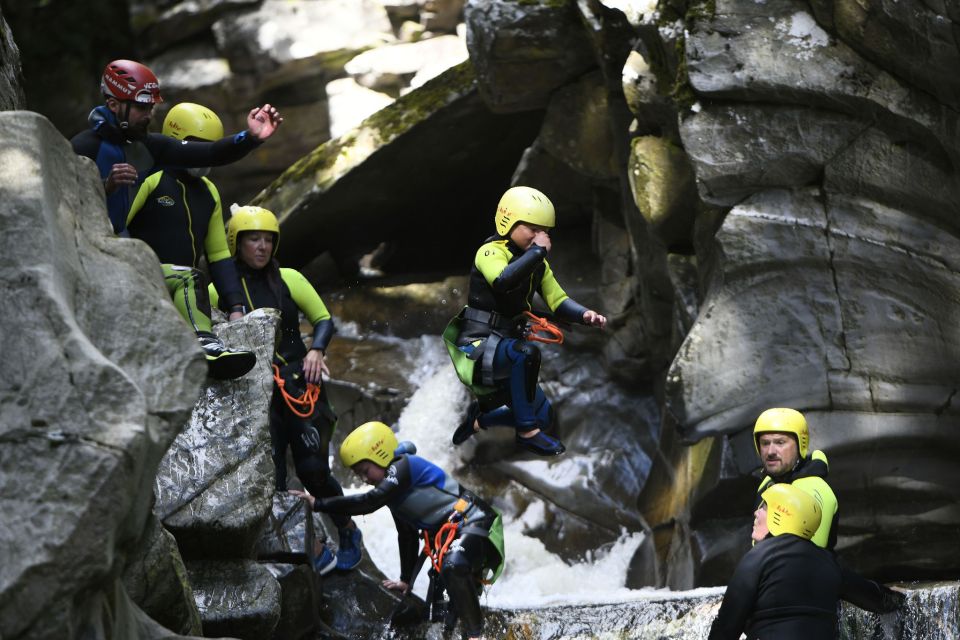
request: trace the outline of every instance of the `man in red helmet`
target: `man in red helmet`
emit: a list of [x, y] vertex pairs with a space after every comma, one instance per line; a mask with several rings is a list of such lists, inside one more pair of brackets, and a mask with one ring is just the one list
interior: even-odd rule
[[272, 135], [283, 120], [278, 111], [269, 104], [252, 109], [248, 115], [246, 131], [211, 142], [183, 142], [158, 134], [148, 132], [154, 106], [162, 101], [159, 82], [151, 70], [140, 63], [128, 60], [114, 60], [107, 65], [101, 77], [101, 90], [106, 103], [93, 109], [88, 118], [90, 128], [74, 136], [71, 141], [75, 152], [95, 160], [104, 183], [109, 217], [116, 233], [125, 235], [125, 224], [131, 202], [141, 182], [158, 165], [170, 167], [197, 168], [224, 165], [240, 159]]

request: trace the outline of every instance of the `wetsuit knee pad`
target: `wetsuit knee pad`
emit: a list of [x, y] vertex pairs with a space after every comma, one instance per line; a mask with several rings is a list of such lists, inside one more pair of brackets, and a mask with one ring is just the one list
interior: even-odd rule
[[541, 353], [538, 347], [528, 342], [517, 342], [512, 345], [512, 348], [523, 356], [523, 364], [524, 388], [526, 396], [529, 402], [534, 402], [535, 398], [541, 363]]

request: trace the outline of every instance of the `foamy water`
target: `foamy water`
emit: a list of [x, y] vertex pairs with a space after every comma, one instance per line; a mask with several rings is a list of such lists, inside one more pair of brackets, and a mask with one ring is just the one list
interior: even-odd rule
[[[483, 600], [485, 606], [514, 608], [538, 607], [559, 604], [610, 603], [672, 596], [669, 591], [652, 589], [633, 590], [625, 587], [627, 567], [643, 539], [643, 533], [624, 531], [617, 541], [580, 562], [568, 564], [545, 548], [537, 538], [524, 535], [523, 530], [531, 530], [543, 523], [545, 511], [542, 503], [534, 502], [518, 517], [503, 520], [507, 561], [503, 574], [497, 583], [487, 588]], [[427, 336], [408, 342], [409, 348], [419, 351], [417, 369], [409, 373], [410, 380], [417, 389], [396, 424], [398, 439], [415, 442], [419, 454], [449, 472], [463, 465], [461, 449], [451, 445], [450, 438], [469, 399], [467, 391], [457, 378], [442, 342], [435, 336]], [[394, 523], [388, 509], [382, 509], [375, 513], [355, 518], [364, 532], [364, 544], [374, 562], [390, 578], [399, 578], [399, 562]], [[425, 566], [414, 585], [414, 592], [425, 597], [428, 579]], [[370, 490], [366, 486], [344, 487], [347, 494]], [[545, 471], [545, 461], [524, 462], [541, 471]]]

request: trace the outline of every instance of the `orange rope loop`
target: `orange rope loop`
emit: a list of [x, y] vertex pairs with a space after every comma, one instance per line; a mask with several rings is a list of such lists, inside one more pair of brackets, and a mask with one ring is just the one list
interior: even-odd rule
[[425, 530], [423, 531], [424, 545], [424, 553], [430, 558], [433, 568], [439, 573], [442, 567], [443, 559], [448, 549], [457, 535], [460, 522], [448, 522], [441, 526], [435, 535], [432, 547], [429, 533]]
[[[320, 395], [320, 386], [313, 383], [308, 383], [305, 392], [299, 397], [294, 397], [285, 390], [285, 380], [281, 377], [278, 365], [273, 364], [273, 376], [282, 396], [288, 407], [294, 414], [300, 417], [307, 418], [313, 414], [315, 407]], [[302, 412], [299, 408], [305, 408]]]
[[552, 344], [562, 344], [564, 337], [561, 329], [544, 318], [537, 316], [529, 311], [523, 311], [530, 321], [526, 338], [528, 341], [534, 341]]

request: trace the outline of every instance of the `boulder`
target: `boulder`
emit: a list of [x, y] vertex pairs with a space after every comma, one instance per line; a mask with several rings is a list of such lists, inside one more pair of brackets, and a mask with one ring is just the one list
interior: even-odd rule
[[372, 90], [359, 84], [352, 78], [341, 78], [328, 83], [326, 89], [329, 118], [329, 138], [335, 138], [340, 137], [359, 124], [369, 116], [392, 103], [394, 98], [387, 94]]
[[187, 635], [202, 635], [201, 622], [184, 564], [175, 540], [171, 534], [165, 530], [157, 518], [151, 514], [145, 531], [136, 549], [132, 551], [123, 573], [124, 587], [131, 600], [148, 615], [165, 627], [173, 631]]
[[[421, 250], [426, 229], [456, 227], [458, 237], [483, 239], [489, 232], [489, 212], [494, 210], [499, 194], [491, 195], [491, 185], [505, 185], [519, 155], [530, 142], [539, 123], [538, 114], [497, 116], [489, 112], [477, 95], [472, 67], [465, 61], [370, 117], [354, 130], [319, 147], [293, 165], [254, 201], [279, 215], [284, 240], [279, 249], [281, 263], [298, 268], [329, 249], [344, 273], [357, 272], [360, 258], [386, 240], [398, 248], [380, 269], [389, 273], [398, 264], [403, 272], [436, 271], [446, 265], [463, 263], [462, 249], [457, 242], [433, 243], [429, 252]], [[426, 170], [421, 161], [411, 162], [410, 157], [438, 159]], [[430, 156], [420, 155], [422, 149], [430, 149]]]
[[370, 89], [397, 97], [417, 76], [419, 80], [418, 86], [446, 70], [467, 60], [468, 56], [464, 40], [455, 35], [446, 35], [408, 43], [401, 43], [375, 48], [358, 55], [345, 64], [344, 70], [360, 84]]
[[228, 346], [251, 348], [257, 354], [257, 366], [241, 379], [209, 383], [195, 408], [189, 423], [167, 452], [157, 475], [155, 512], [174, 535], [185, 558], [190, 559], [228, 558], [249, 558], [270, 511], [275, 483], [271, 458], [267, 412], [273, 384], [271, 365], [278, 313], [271, 309], [257, 309], [240, 320], [215, 326], [215, 331]]
[[690, 83], [696, 93], [709, 97], [751, 102], [787, 103], [833, 109], [849, 114], [875, 118], [885, 127], [902, 131], [933, 149], [956, 160], [960, 146], [960, 127], [957, 112], [940, 103], [931, 95], [910, 85], [887, 71], [864, 59], [848, 46], [823, 30], [808, 11], [809, 6], [797, 0], [768, 0], [761, 4], [748, 0], [720, 0], [713, 15], [698, 19], [690, 30], [686, 43], [686, 64]]
[[[959, 312], [953, 295], [946, 293], [957, 289], [957, 240], [935, 223], [862, 199], [805, 190], [762, 192], [730, 211], [717, 236], [717, 247], [707, 275], [707, 292], [697, 320], [668, 371], [665, 405], [686, 439], [741, 432], [746, 441], [756, 415], [770, 406], [797, 406], [809, 415], [813, 446], [826, 450], [832, 463], [830, 480], [846, 513], [841, 535], [860, 569], [879, 576], [897, 575], [887, 558], [898, 557], [893, 565], [922, 576], [947, 575], [956, 565], [953, 554], [944, 547], [941, 527], [957, 527], [960, 516], [950, 505], [956, 492], [944, 475], [960, 411], [953, 400], [958, 386], [956, 362], [960, 349], [956, 336], [938, 330]], [[918, 509], [939, 514], [918, 546], [911, 519]], [[737, 468], [745, 474], [757, 464], [750, 444], [739, 448]], [[882, 495], [884, 517], [874, 514]], [[867, 447], [872, 451], [869, 461], [858, 454]], [[705, 374], [720, 367], [725, 375]], [[915, 448], [921, 440], [931, 446]]]
[[954, 71], [960, 64], [960, 48], [957, 43], [957, 30], [960, 26], [960, 9], [947, 3], [927, 2], [911, 5], [885, 0], [816, 0], [810, 3], [818, 22], [867, 59], [955, 109], [960, 107], [960, 80]]
[[667, 246], [692, 246], [693, 221], [699, 207], [691, 162], [684, 150], [665, 138], [650, 136], [638, 136], [631, 141], [631, 152], [628, 168], [628, 177], [634, 200], [641, 214]]
[[282, 68], [312, 75], [318, 67], [332, 74], [340, 72], [344, 63], [358, 53], [392, 40], [390, 23], [382, 5], [375, 0], [265, 0], [253, 11], [228, 15], [213, 24], [219, 50], [229, 59], [231, 68], [236, 73], [255, 72], [259, 75], [267, 75]]
[[267, 566], [248, 560], [210, 561], [187, 561], [187, 569], [203, 625], [204, 637], [227, 636], [244, 640], [260, 640], [270, 638], [280, 619], [281, 605], [281, 592], [280, 585]]
[[427, 30], [432, 32], [449, 33], [454, 32], [462, 20], [466, 0], [424, 0], [420, 16], [420, 22]]
[[0, 110], [14, 110], [23, 109], [25, 105], [25, 97], [22, 86], [23, 82], [22, 72], [19, 52], [8, 24], [0, 11], [0, 65]]
[[4, 341], [0, 380], [0, 498], [5, 526], [0, 527], [0, 548], [33, 550], [29, 553], [5, 554], [0, 573], [0, 635], [7, 637], [74, 637], [83, 618], [97, 611], [102, 598], [115, 598], [114, 578], [147, 526], [152, 483], [161, 457], [185, 422], [205, 376], [205, 364], [194, 337], [171, 303], [155, 256], [140, 242], [112, 237], [98, 174], [92, 161], [78, 157], [46, 118], [32, 112], [0, 111], [4, 134], [0, 149], [0, 190], [5, 204], [0, 213], [4, 242], [0, 265], [8, 306], [1, 321], [14, 340]]
[[276, 640], [305, 640], [318, 637], [317, 633], [321, 626], [319, 615], [320, 594], [317, 587], [316, 575], [310, 564], [281, 564], [271, 563], [264, 565], [279, 584], [281, 591], [281, 607], [279, 620], [271, 636]]
[[540, 109], [546, 106], [553, 91], [577, 78], [596, 65], [591, 46], [582, 27], [574, 0], [471, 0], [466, 4], [467, 44], [471, 60], [476, 67], [481, 96], [490, 109], [498, 113]]
[[240, 13], [247, 9], [255, 9], [260, 0], [162, 0], [156, 3], [139, 0], [130, 0], [130, 21], [142, 52], [149, 54], [168, 49], [174, 44], [194, 37], [205, 32], [221, 17], [233, 13]]
[[556, 90], [550, 98], [542, 128], [538, 139], [546, 151], [578, 172], [595, 179], [615, 179], [618, 175], [615, 159], [608, 107], [608, 93], [600, 72], [592, 72]]

